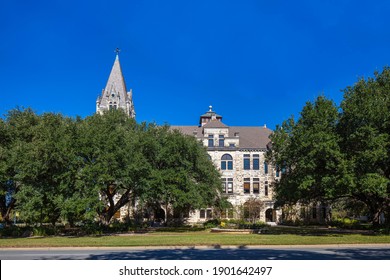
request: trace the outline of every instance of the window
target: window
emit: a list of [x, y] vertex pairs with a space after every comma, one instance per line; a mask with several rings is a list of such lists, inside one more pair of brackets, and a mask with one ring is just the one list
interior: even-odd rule
[[234, 218], [234, 212], [232, 208], [231, 208], [229, 209], [228, 210], [228, 218], [230, 219]]
[[316, 207], [312, 207], [312, 217], [313, 219], [317, 219], [317, 208]]
[[268, 196], [268, 181], [265, 181], [264, 195], [267, 196]]
[[200, 209], [200, 211], [199, 218], [202, 219], [207, 219], [205, 218], [209, 219], [212, 218], [212, 210], [210, 209]]
[[233, 219], [234, 215], [234, 210], [231, 208], [230, 208], [226, 210], [222, 210], [221, 213], [220, 218], [223, 219]]
[[267, 162], [264, 162], [264, 173], [267, 174], [268, 174], [268, 166]]
[[219, 147], [224, 147], [224, 135], [219, 135]]
[[244, 178], [244, 194], [249, 194], [250, 192], [250, 179], [248, 178]]
[[259, 178], [253, 178], [253, 194], [259, 194], [259, 188], [260, 190], [259, 183]]
[[208, 137], [208, 147], [214, 147], [214, 137], [213, 139], [214, 135], [210, 134]]
[[224, 170], [232, 170], [233, 168], [233, 160], [232, 156], [228, 154], [224, 154], [221, 158], [221, 169]]
[[278, 177], [280, 177], [280, 170], [278, 165], [276, 165], [276, 172], [275, 176]]
[[259, 167], [259, 156], [258, 154], [254, 154], [253, 157], [253, 170], [257, 170], [261, 169]]
[[200, 211], [200, 219], [205, 219], [205, 211], [206, 210], [202, 209]]
[[233, 194], [233, 178], [223, 178], [222, 181], [222, 185], [223, 193], [232, 194]]
[[234, 143], [230, 143], [229, 146], [230, 147], [235, 147], [235, 144]]
[[250, 155], [248, 154], [244, 154], [244, 163], [243, 161], [244, 167], [243, 165], [244, 170], [250, 170]]

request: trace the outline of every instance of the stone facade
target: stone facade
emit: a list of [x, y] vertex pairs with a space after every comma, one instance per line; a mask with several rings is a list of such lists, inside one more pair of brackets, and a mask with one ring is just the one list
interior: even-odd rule
[[[225, 213], [218, 213], [218, 218], [233, 218], [237, 219], [246, 218], [245, 211], [246, 204], [251, 198], [261, 202], [262, 206], [257, 220], [275, 223], [279, 222], [281, 217], [281, 210], [274, 209], [273, 191], [272, 189], [273, 183], [280, 177], [280, 172], [267, 163], [265, 156], [269, 142], [269, 136], [272, 131], [264, 126], [262, 127], [230, 127], [221, 122], [223, 117], [213, 112], [211, 105], [209, 111], [200, 117], [199, 126], [172, 126], [173, 129], [177, 129], [183, 133], [194, 136], [207, 148], [210, 158], [221, 173], [224, 194], [233, 207]], [[190, 214], [189, 223], [196, 223], [203, 222], [209, 219], [214, 218], [216, 213], [211, 208], [197, 210]]]

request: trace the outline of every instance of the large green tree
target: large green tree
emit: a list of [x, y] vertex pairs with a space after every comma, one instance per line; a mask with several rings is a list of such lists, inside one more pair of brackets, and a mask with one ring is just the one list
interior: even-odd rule
[[345, 89], [344, 94], [344, 99], [341, 104], [342, 111], [338, 131], [342, 140], [341, 145], [343, 152], [348, 160], [351, 176], [346, 192], [352, 197], [365, 203], [371, 212], [374, 224], [378, 224], [381, 212], [387, 215], [386, 220], [390, 223], [390, 111], [390, 68], [386, 67], [381, 73], [376, 72], [373, 78], [361, 79], [354, 85]]
[[209, 159], [207, 152], [203, 146], [193, 137], [181, 134], [179, 131], [171, 131], [168, 126], [161, 127], [149, 126], [143, 139], [145, 152], [151, 167], [150, 180], [147, 185], [148, 189], [141, 198], [144, 202], [157, 208], [162, 208], [165, 213], [165, 222], [170, 222], [174, 217], [176, 222], [183, 222], [191, 210], [207, 207], [221, 207], [224, 199], [220, 197], [221, 190], [220, 175]]
[[142, 192], [142, 188], [146, 185], [150, 171], [149, 164], [142, 152], [140, 139], [142, 138], [141, 130], [134, 120], [127, 117], [125, 113], [121, 110], [111, 110], [102, 114], [96, 114], [90, 117], [87, 117], [80, 127], [80, 136], [78, 140], [80, 149], [78, 153], [83, 162], [83, 166], [79, 174], [80, 183], [84, 186], [95, 200], [93, 207], [98, 214], [103, 223], [109, 223], [114, 214], [118, 211], [125, 205], [136, 198]]
[[278, 127], [271, 136], [272, 146], [268, 156], [283, 172], [281, 180], [277, 182], [275, 187], [277, 200], [282, 204], [289, 203], [295, 203], [299, 201], [308, 203], [315, 201], [326, 203], [338, 196], [343, 194], [342, 185], [344, 181], [345, 161], [339, 146], [339, 137], [336, 132], [336, 128], [338, 119], [338, 110], [334, 103], [323, 96], [319, 96], [313, 103], [307, 102], [302, 111], [300, 117], [296, 122], [291, 118]]
[[17, 200], [17, 208], [20, 213], [22, 219], [28, 222], [50, 222], [54, 224], [61, 218], [68, 219], [72, 223], [72, 214], [68, 215], [64, 212], [64, 207], [75, 193], [75, 185], [78, 167], [76, 153], [76, 147], [74, 142], [75, 136], [75, 123], [71, 118], [66, 118], [59, 114], [45, 113], [38, 118], [36, 125], [32, 127], [32, 141], [26, 142], [15, 151], [15, 161], [14, 165], [16, 169], [14, 180], [22, 187], [15, 196]]
[[11, 214], [17, 204], [16, 196], [23, 187], [23, 185], [20, 181], [22, 175], [20, 174], [21, 164], [24, 160], [24, 156], [28, 151], [27, 146], [34, 141], [34, 131], [39, 121], [38, 116], [30, 109], [25, 110], [17, 108], [8, 112], [4, 120], [0, 119], [0, 207], [2, 219], [9, 224]]
[[340, 112], [333, 103], [321, 96], [313, 103], [308, 102], [303, 109], [300, 118], [296, 122], [291, 118], [278, 127], [271, 137], [272, 149], [267, 156], [285, 171], [280, 181], [275, 186], [278, 201], [282, 204], [300, 201], [307, 202], [313, 201], [330, 202], [341, 198], [364, 203], [370, 211], [374, 225], [378, 225], [381, 212], [386, 215], [386, 221], [390, 222], [390, 135], [390, 69], [386, 67], [381, 73], [376, 73], [373, 78], [361, 79], [354, 85], [345, 89]]

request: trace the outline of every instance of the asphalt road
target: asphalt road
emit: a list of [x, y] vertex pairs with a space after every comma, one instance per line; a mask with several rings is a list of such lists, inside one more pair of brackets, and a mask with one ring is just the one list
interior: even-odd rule
[[4, 248], [0, 249], [0, 259], [3, 260], [390, 260], [390, 244], [382, 244], [380, 245], [350, 245], [336, 246], [332, 245], [322, 246], [272, 246], [262, 247], [258, 246], [238, 247], [202, 247], [150, 248], [42, 248], [12, 249]]

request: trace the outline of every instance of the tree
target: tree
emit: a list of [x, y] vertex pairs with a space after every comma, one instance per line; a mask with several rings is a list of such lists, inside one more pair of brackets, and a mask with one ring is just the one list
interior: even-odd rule
[[16, 159], [15, 164], [17, 171], [15, 174], [15, 181], [22, 186], [22, 187], [15, 196], [18, 200], [18, 204], [17, 208], [20, 213], [22, 219], [28, 222], [49, 222], [54, 224], [62, 217], [73, 222], [72, 215], [67, 215], [64, 210], [64, 205], [68, 204], [77, 192], [75, 188], [78, 165], [76, 155], [76, 148], [74, 144], [75, 133], [75, 123], [72, 119], [63, 117], [61, 114], [45, 113], [37, 118], [37, 124], [32, 127], [32, 141], [24, 143], [23, 147], [17, 151], [15, 157]]
[[86, 118], [80, 127], [79, 150], [78, 156], [82, 159], [83, 165], [80, 170], [79, 177], [80, 183], [86, 190], [95, 199], [91, 206], [98, 214], [103, 223], [108, 224], [113, 216], [118, 211], [125, 205], [142, 193], [142, 188], [146, 185], [149, 174], [149, 164], [142, 153], [140, 142], [142, 129], [137, 125], [133, 119], [128, 118], [122, 110], [112, 110], [103, 113], [102, 115], [98, 114]]
[[34, 129], [38, 122], [38, 116], [30, 109], [22, 109], [16, 108], [16, 109], [9, 111], [4, 120], [0, 119], [0, 209], [2, 218], [5, 222], [10, 223], [10, 216], [17, 204], [16, 196], [23, 187], [19, 180], [20, 176], [19, 173], [20, 163], [23, 159], [25, 152], [27, 152], [27, 146], [34, 140]]
[[149, 183], [147, 185], [148, 189], [141, 198], [145, 203], [154, 204], [156, 208], [160, 208], [164, 209], [165, 215], [165, 223], [173, 216], [178, 222], [182, 222], [191, 210], [213, 206], [221, 207], [223, 199], [220, 196], [221, 191], [220, 174], [209, 159], [205, 148], [198, 143], [195, 138], [182, 134], [178, 131], [171, 131], [168, 126], [160, 127], [152, 126], [148, 127], [146, 134], [143, 138], [144, 150], [151, 167], [151, 174]]
[[375, 225], [379, 225], [379, 218], [381, 213], [385, 213], [387, 222], [390, 223], [390, 107], [390, 67], [385, 67], [381, 73], [376, 72], [374, 78], [361, 79], [351, 87], [347, 87], [344, 91], [344, 99], [341, 105], [342, 112], [338, 129], [340, 135], [342, 140], [341, 143], [342, 150], [346, 157], [351, 171], [350, 182], [347, 186], [347, 191], [350, 196], [365, 203], [370, 211]]
[[[286, 171], [280, 182], [276, 183], [276, 192], [279, 203], [294, 203], [298, 201], [308, 202], [312, 201], [331, 202], [336, 200], [354, 202], [361, 210], [361, 202], [365, 204], [370, 211], [374, 225], [378, 226], [381, 213], [385, 214], [387, 223], [390, 221], [390, 101], [390, 68], [386, 67], [382, 73], [375, 73], [375, 78], [361, 79], [354, 85], [345, 89], [340, 113], [334, 105], [323, 97], [319, 97], [314, 104], [309, 103], [303, 108], [300, 119], [295, 123], [293, 117], [276, 129], [272, 136], [272, 149], [267, 156], [278, 165], [283, 167]], [[350, 202], [347, 207], [355, 207]]]
[[276, 183], [275, 189], [277, 201], [282, 204], [289, 203], [287, 204], [295, 203], [299, 201], [309, 203], [313, 201], [319, 201], [326, 203], [338, 196], [343, 194], [342, 186], [344, 181], [345, 161], [339, 147], [339, 138], [336, 132], [336, 127], [338, 119], [338, 113], [337, 108], [334, 103], [322, 96], [316, 99], [314, 103], [306, 103], [297, 122], [292, 118], [285, 122], [271, 135], [272, 147], [268, 155], [269, 159], [285, 171], [280, 181]]
[[264, 202], [262, 201], [258, 198], [249, 198], [242, 206], [242, 219], [248, 219], [251, 223], [256, 223], [254, 222], [260, 219], [260, 214], [264, 207]]

